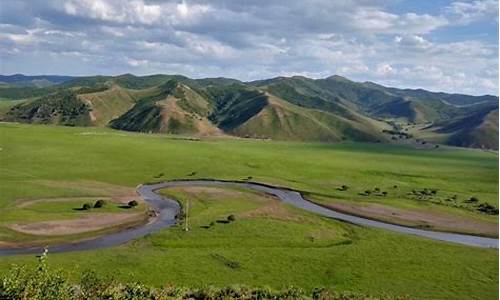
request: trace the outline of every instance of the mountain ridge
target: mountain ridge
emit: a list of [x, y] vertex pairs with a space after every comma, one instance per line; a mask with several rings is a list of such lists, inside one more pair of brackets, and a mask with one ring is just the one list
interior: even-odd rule
[[[402, 89], [387, 87], [371, 82], [356, 82], [338, 75], [317, 79], [301, 76], [281, 77], [245, 82], [236, 79], [221, 77], [194, 79], [181, 75], [156, 74], [145, 76], [125, 74], [117, 76], [102, 76], [76, 77], [48, 86], [23, 86], [0, 88], [0, 99], [25, 99], [3, 114], [6, 121], [57, 124], [75, 126], [107, 126], [121, 130], [206, 136], [211, 135], [231, 135], [245, 137], [286, 140], [337, 142], [345, 140], [379, 142], [409, 142], [413, 137], [417, 144], [424, 137], [430, 142], [462, 146], [498, 149], [498, 122], [491, 121], [498, 107], [498, 97], [489, 95], [477, 96], [432, 92], [421, 89]], [[69, 111], [60, 106], [67, 104], [79, 109]]]

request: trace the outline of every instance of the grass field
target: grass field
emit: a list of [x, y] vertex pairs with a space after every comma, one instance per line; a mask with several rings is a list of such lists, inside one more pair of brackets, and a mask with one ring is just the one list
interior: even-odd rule
[[[290, 187], [308, 192], [311, 198], [326, 204], [337, 201], [358, 204], [373, 203], [390, 207], [442, 212], [464, 218], [498, 224], [498, 218], [463, 208], [412, 199], [406, 193], [413, 189], [433, 188], [438, 190], [437, 198], [458, 194], [460, 203], [472, 196], [498, 207], [498, 153], [448, 148], [422, 150], [401, 146], [350, 143], [318, 144], [225, 139], [188, 140], [172, 136], [135, 134], [105, 129], [38, 126], [1, 123], [0, 128], [0, 182], [1, 188], [0, 213], [4, 213], [14, 202], [49, 198], [110, 196], [145, 182], [181, 178], [245, 179]], [[498, 251], [449, 244], [354, 226], [323, 218], [280, 205], [269, 211], [264, 210], [273, 200], [243, 191], [220, 191], [215, 195], [182, 190], [168, 190], [180, 201], [190, 198], [192, 230], [185, 234], [180, 226], [164, 230], [124, 246], [97, 251], [50, 255], [50, 262], [65, 269], [74, 276], [82, 269], [90, 267], [101, 273], [113, 274], [126, 281], [139, 280], [157, 285], [169, 283], [183, 285], [224, 285], [238, 283], [279, 287], [294, 285], [309, 289], [316, 286], [328, 286], [336, 289], [375, 293], [388, 292], [423, 299], [496, 299], [498, 295]], [[5, 270], [13, 263], [35, 263], [32, 256], [0, 258], [0, 270]], [[388, 192], [386, 197], [362, 196], [358, 193], [377, 187]], [[216, 222], [229, 214], [235, 214], [238, 220], [228, 224]], [[335, 190], [342, 185], [350, 186], [347, 192]], [[201, 228], [212, 222], [216, 223], [212, 228]], [[263, 209], [265, 214], [249, 212]], [[396, 184], [397, 191], [390, 190]]]

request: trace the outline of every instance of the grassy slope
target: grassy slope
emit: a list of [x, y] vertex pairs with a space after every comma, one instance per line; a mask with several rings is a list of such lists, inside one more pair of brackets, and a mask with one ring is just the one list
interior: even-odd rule
[[[93, 180], [131, 186], [153, 180], [160, 173], [165, 173], [164, 178], [183, 178], [195, 170], [198, 177], [236, 179], [253, 176], [253, 180], [277, 184], [334, 196], [338, 194], [334, 188], [344, 183], [356, 189], [377, 186], [432, 187], [462, 195], [474, 195], [497, 205], [498, 201], [498, 155], [494, 153], [451, 149], [425, 150], [370, 144], [313, 144], [242, 141], [184, 141], [167, 137], [125, 133], [105, 129], [18, 125], [0, 123], [2, 169], [0, 173], [1, 194], [0, 209], [19, 198], [30, 199], [45, 197], [86, 196], [77, 190], [51, 187], [41, 184], [41, 180], [60, 181]], [[488, 299], [497, 297], [498, 283], [498, 252], [424, 240], [376, 230], [360, 228], [329, 220], [332, 230], [347, 230], [355, 241], [350, 245], [306, 247], [301, 242], [283, 246], [280, 239], [272, 246], [241, 244], [241, 236], [262, 234], [271, 228], [261, 221], [254, 231], [248, 230], [231, 232], [219, 245], [203, 248], [190, 236], [185, 237], [174, 230], [164, 230], [127, 246], [93, 252], [52, 255], [51, 261], [75, 272], [86, 267], [96, 268], [100, 272], [117, 274], [123, 280], [142, 280], [156, 284], [172, 283], [185, 284], [222, 284], [239, 283], [278, 286], [294, 284], [307, 288], [320, 285], [332, 285], [338, 288], [371, 292], [386, 290], [401, 294], [407, 293], [422, 299], [437, 298], [469, 298]], [[219, 259], [213, 259], [212, 252], [240, 263], [244, 269], [236, 270], [225, 267]], [[11, 263], [33, 261], [33, 257], [1, 259], [0, 268], [5, 269]], [[294, 230], [284, 227], [281, 232], [293, 234]], [[311, 222], [326, 222], [317, 216]], [[398, 201], [411, 204], [411, 200]], [[36, 152], [31, 145], [38, 145]]]
[[268, 95], [268, 104], [258, 114], [239, 126], [231, 130], [231, 133], [240, 136], [245, 136], [283, 140], [322, 141], [339, 141], [344, 139], [348, 140], [371, 141], [384, 138], [381, 133], [382, 129], [382, 124], [356, 114], [352, 115], [350, 119], [327, 112], [300, 107], [287, 102], [272, 95]]
[[497, 108], [497, 110], [489, 112], [481, 121], [477, 126], [460, 131], [452, 135], [448, 140], [449, 143], [453, 145], [462, 146], [482, 148], [498, 149], [498, 127], [499, 113]]
[[133, 92], [118, 86], [114, 86], [109, 89], [101, 92], [92, 93], [79, 95], [79, 98], [91, 105], [92, 110], [91, 115], [93, 119], [92, 123], [97, 126], [105, 126], [113, 119], [117, 118], [131, 108], [137, 99]]
[[498, 109], [489, 111], [483, 111], [464, 117], [450, 120], [441, 124], [437, 124], [419, 131], [415, 131], [415, 135], [419, 138], [434, 142], [464, 147], [484, 148], [493, 149], [498, 149]]
[[1, 120], [5, 118], [7, 113], [12, 107], [25, 101], [26, 100], [6, 100], [0, 99], [0, 120]]
[[121, 116], [115, 119], [110, 123], [113, 128], [135, 131], [177, 134], [206, 135], [222, 135], [221, 131], [212, 124], [207, 118], [212, 109], [211, 104], [196, 92], [187, 86], [174, 81], [170, 81], [162, 86], [149, 89], [148, 94], [143, 90], [135, 91], [136, 94], [141, 93], [135, 105], [129, 110], [125, 110]]

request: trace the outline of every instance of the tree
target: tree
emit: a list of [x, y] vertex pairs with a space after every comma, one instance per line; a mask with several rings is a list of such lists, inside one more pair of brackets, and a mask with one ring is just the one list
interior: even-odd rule
[[232, 214], [227, 217], [227, 221], [232, 222], [236, 220], [236, 219], [235, 215]]
[[106, 203], [105, 200], [99, 199], [101, 200], [97, 200], [94, 205], [94, 208], [100, 208], [104, 206], [105, 206]]
[[83, 203], [82, 210], [90, 210], [92, 206], [90, 205], [92, 204], [86, 203], [84, 205]]
[[129, 201], [128, 204], [129, 207], [134, 207], [138, 206], [138, 202], [135, 200], [131, 200], [133, 201]]

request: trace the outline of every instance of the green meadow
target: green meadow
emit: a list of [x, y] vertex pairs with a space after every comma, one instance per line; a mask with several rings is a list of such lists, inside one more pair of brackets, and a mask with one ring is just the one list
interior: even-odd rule
[[[24, 221], [37, 221], [60, 214], [62, 218], [71, 218], [73, 203], [63, 202], [57, 204], [46, 202], [32, 206], [30, 213], [15, 207], [16, 203], [40, 199], [80, 197], [94, 199], [111, 195], [121, 188], [130, 189], [142, 183], [184, 178], [211, 178], [237, 180], [247, 179], [301, 190], [312, 200], [325, 204], [340, 202], [361, 205], [374, 204], [402, 209], [444, 213], [471, 221], [498, 224], [498, 216], [484, 214], [472, 209], [464, 202], [472, 196], [498, 208], [498, 152], [442, 147], [435, 149], [418, 149], [407, 146], [356, 143], [316, 144], [243, 139], [194, 139], [177, 136], [138, 134], [107, 129], [60, 127], [0, 123], [0, 216], [2, 225], [22, 215]], [[323, 286], [340, 291], [353, 291], [372, 294], [390, 293], [420, 299], [498, 299], [498, 251], [457, 245], [352, 225], [325, 218], [283, 205], [264, 195], [233, 189], [205, 190], [171, 189], [162, 191], [183, 203], [190, 202], [189, 231], [185, 233], [182, 224], [163, 230], [122, 246], [94, 251], [57, 254], [49, 254], [49, 262], [75, 278], [87, 267], [127, 282], [140, 281], [158, 286], [170, 284], [191, 286], [243, 284], [278, 288], [296, 286], [306, 289]], [[0, 273], [5, 271], [13, 264], [35, 264], [34, 256], [0, 257]], [[19, 235], [1, 226], [0, 239], [9, 242], [27, 241], [30, 235]], [[425, 188], [436, 190], [437, 194], [432, 201], [413, 199], [409, 192]], [[375, 188], [388, 192], [384, 197], [359, 195]], [[455, 195], [458, 200], [452, 205], [444, 200]], [[119, 207], [108, 207], [109, 212], [120, 211]], [[222, 222], [234, 214], [236, 221]], [[350, 188], [346, 191], [337, 190], [342, 184]]]

